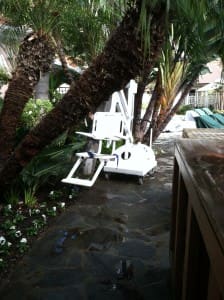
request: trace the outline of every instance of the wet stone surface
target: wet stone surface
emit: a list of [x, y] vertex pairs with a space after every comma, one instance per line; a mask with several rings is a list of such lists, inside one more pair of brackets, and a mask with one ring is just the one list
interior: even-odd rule
[[158, 162], [157, 170], [153, 175], [145, 177], [143, 185], [138, 185], [137, 178], [125, 176], [112, 176], [110, 180], [105, 180], [103, 175], [91, 189], [82, 189], [79, 199], [76, 204], [60, 216], [54, 226], [35, 242], [29, 254], [28, 253], [16, 268], [9, 281], [5, 282], [0, 289], [1, 299], [29, 299], [48, 300], [52, 299], [101, 300], [119, 299], [136, 300], [140, 299], [166, 300], [170, 299], [170, 272], [168, 248], [169, 242], [170, 215], [173, 162], [174, 137], [163, 134], [159, 140], [155, 143], [154, 148]]

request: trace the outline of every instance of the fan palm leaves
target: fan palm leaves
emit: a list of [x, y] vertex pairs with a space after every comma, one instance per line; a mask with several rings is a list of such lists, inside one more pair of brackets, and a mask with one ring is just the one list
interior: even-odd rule
[[26, 33], [25, 29], [23, 26], [19, 27], [14, 27], [3, 24], [1, 24], [0, 27], [0, 48], [1, 54], [5, 62], [6, 63], [1, 66], [10, 76], [15, 68], [16, 64], [16, 57], [18, 53], [19, 47], [20, 44]]
[[92, 1], [87, 0], [83, 1], [76, 1], [75, 10], [74, 14], [74, 3], [71, 3], [62, 18], [62, 25], [65, 29], [61, 34], [66, 51], [71, 57], [79, 57], [88, 63], [101, 52], [110, 33], [121, 19], [122, 15], [121, 8], [122, 10], [122, 5], [118, 3], [115, 5], [116, 1], [112, 1], [110, 6], [107, 1]]

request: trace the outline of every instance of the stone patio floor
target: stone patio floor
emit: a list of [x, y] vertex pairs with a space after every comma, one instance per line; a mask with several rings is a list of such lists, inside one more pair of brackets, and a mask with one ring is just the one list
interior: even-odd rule
[[163, 133], [154, 146], [158, 163], [157, 169], [154, 175], [145, 178], [143, 185], [138, 185], [136, 178], [127, 176], [112, 176], [110, 180], [105, 180], [103, 175], [91, 189], [83, 188], [77, 202], [57, 218], [56, 222], [35, 242], [30, 252], [22, 260], [16, 268], [9, 280], [2, 285], [0, 289], [1, 299], [32, 300], [106, 300], [137, 299], [167, 300], [171, 299], [169, 252], [169, 238], [171, 203], [171, 196], [174, 142], [178, 135]]

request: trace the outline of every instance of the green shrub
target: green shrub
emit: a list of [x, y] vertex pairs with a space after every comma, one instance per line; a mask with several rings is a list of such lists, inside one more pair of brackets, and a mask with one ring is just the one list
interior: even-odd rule
[[9, 75], [7, 73], [4, 69], [0, 67], [0, 81], [2, 84], [6, 84], [7, 83], [9, 79]]
[[48, 112], [52, 110], [53, 106], [51, 102], [48, 100], [36, 99], [38, 100], [30, 99], [28, 103], [27, 103], [25, 107], [21, 118], [22, 126], [23, 127], [29, 129], [35, 126]]
[[189, 105], [181, 105], [178, 109], [176, 113], [179, 114], [184, 115], [186, 112], [187, 111], [192, 109], [192, 105], [188, 104]]
[[55, 89], [52, 93], [51, 91], [51, 98], [50, 100], [53, 106], [54, 106], [62, 99], [63, 95], [61, 94], [56, 90]]
[[21, 117], [21, 125], [17, 128], [16, 143], [17, 144], [18, 144], [31, 128], [38, 124], [40, 121], [53, 107], [52, 103], [48, 100], [36, 99], [38, 100], [30, 99], [28, 103], [26, 105], [24, 109], [23, 113]]

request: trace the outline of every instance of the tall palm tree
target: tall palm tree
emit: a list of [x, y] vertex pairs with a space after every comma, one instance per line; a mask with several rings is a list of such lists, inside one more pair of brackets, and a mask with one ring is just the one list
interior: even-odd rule
[[[31, 31], [26, 37], [20, 47], [17, 59], [17, 65], [5, 97], [3, 109], [0, 118], [0, 143], [4, 141], [5, 147], [0, 149], [0, 162], [4, 162], [13, 150], [15, 143], [15, 137], [21, 114], [28, 100], [32, 97], [34, 89], [39, 81], [42, 74], [43, 78], [48, 72], [50, 68], [56, 52], [58, 50], [60, 58], [63, 58], [61, 49], [58, 47], [60, 38], [64, 40], [70, 38], [66, 34], [70, 24], [68, 16], [72, 12], [73, 18], [76, 12], [74, 8], [79, 7], [81, 2], [76, 0], [69, 0], [65, 3], [59, 0], [44, 0], [31, 1], [25, 0], [17, 1], [5, 0], [0, 2], [0, 8], [4, 15], [9, 17], [12, 23], [18, 25], [26, 25], [27, 30]], [[93, 9], [95, 13], [100, 13], [105, 17], [101, 10], [102, 4], [100, 0], [90, 1], [82, 1], [81, 7], [83, 5], [85, 14]], [[95, 40], [95, 46], [100, 40], [100, 33]], [[107, 12], [107, 19], [113, 14]], [[99, 23], [102, 28], [102, 19]], [[67, 44], [72, 44], [70, 39]], [[104, 13], [107, 10], [103, 9]], [[108, 29], [105, 26], [104, 30]], [[81, 25], [84, 26], [83, 22]], [[62, 65], [65, 66], [64, 62]]]
[[[39, 125], [30, 132], [16, 149], [5, 164], [0, 173], [0, 184], [2, 187], [10, 183], [12, 178], [40, 151], [55, 138], [73, 124], [78, 124], [85, 116], [90, 111], [94, 112], [97, 106], [106, 99], [116, 90], [122, 89], [131, 79], [136, 77], [139, 73], [146, 55], [142, 49], [141, 31], [139, 29], [139, 19], [141, 15], [141, 1], [137, 1], [134, 6], [131, 6], [127, 11], [121, 23], [110, 37], [102, 53], [95, 59], [87, 70], [82, 75], [79, 80], [71, 85], [71, 89], [68, 92], [52, 111], [43, 119]], [[166, 12], [166, 6], [158, 1], [157, 5], [146, 7], [147, 15], [150, 16], [150, 50], [147, 58], [151, 66], [153, 66], [160, 52], [164, 34], [164, 19]]]
[[37, 6], [35, 2], [23, 0], [18, 2], [16, 1], [6, 1], [0, 3], [0, 7], [3, 14], [9, 17], [13, 25], [26, 25], [27, 31], [28, 33], [20, 46], [15, 68], [5, 96], [3, 108], [0, 117], [0, 143], [6, 145], [0, 148], [0, 162], [1, 162], [8, 158], [13, 149], [15, 142], [16, 129], [19, 123], [20, 117], [25, 106], [29, 99], [32, 97], [34, 88], [38, 82], [40, 74], [40, 72], [44, 73], [48, 72], [55, 54], [55, 51], [50, 38], [50, 32], [56, 25], [58, 21], [59, 11], [55, 11], [57, 2], [56, 0], [50, 1], [39, 1]]

